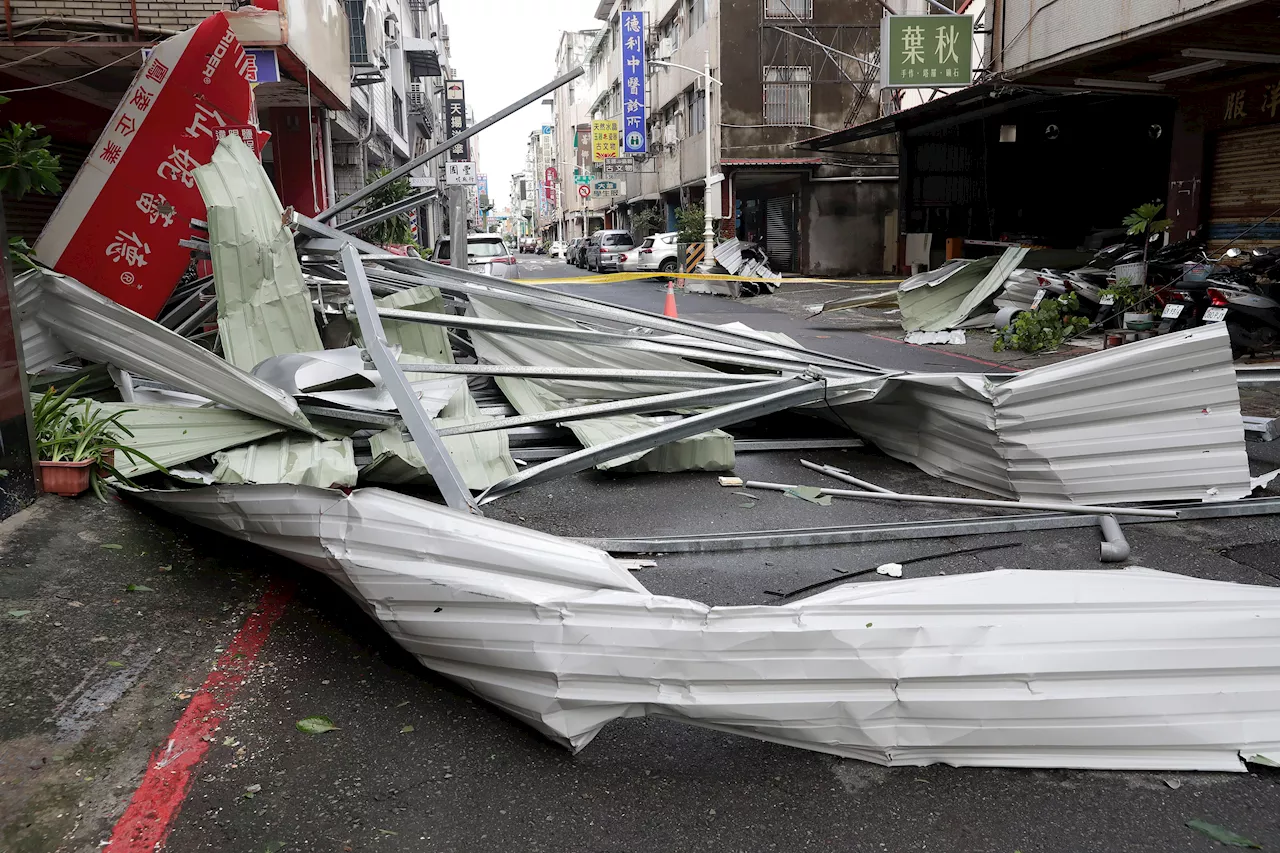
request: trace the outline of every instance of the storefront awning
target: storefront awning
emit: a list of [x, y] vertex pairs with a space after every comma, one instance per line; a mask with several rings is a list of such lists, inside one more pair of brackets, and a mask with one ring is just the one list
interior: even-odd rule
[[1071, 93], [988, 83], [974, 85], [921, 105], [872, 121], [795, 143], [795, 148], [819, 151], [858, 141], [898, 132], [922, 131], [975, 120], [1057, 97], [1070, 97]]

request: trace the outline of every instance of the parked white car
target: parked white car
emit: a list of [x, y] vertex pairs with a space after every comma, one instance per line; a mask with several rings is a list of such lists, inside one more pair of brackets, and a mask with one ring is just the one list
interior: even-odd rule
[[[656, 234], [646, 238], [638, 248], [634, 250], [637, 271], [670, 273], [678, 270], [678, 232], [673, 231]], [[634, 253], [628, 252], [628, 258]]]
[[566, 244], [564, 241], [557, 241], [552, 242], [549, 249], [548, 254], [550, 257], [563, 258], [565, 254]]
[[[497, 234], [469, 234], [467, 238], [468, 269], [473, 272], [509, 279], [519, 278], [519, 271], [516, 256]], [[452, 265], [450, 238], [443, 238], [437, 242], [432, 258], [433, 261], [446, 265]]]

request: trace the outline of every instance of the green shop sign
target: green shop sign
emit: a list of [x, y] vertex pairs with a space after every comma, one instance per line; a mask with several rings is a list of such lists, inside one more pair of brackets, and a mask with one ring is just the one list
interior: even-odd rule
[[919, 16], [888, 16], [882, 19], [881, 68], [881, 86], [888, 88], [924, 87], [929, 88], [960, 87], [971, 85], [972, 78], [973, 15], [923, 15]]

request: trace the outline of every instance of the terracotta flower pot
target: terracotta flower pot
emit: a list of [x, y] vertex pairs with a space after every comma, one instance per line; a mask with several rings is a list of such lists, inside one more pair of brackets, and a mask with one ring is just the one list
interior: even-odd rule
[[39, 462], [41, 489], [45, 492], [67, 497], [76, 496], [89, 489], [91, 470], [94, 460], [86, 460], [75, 462], [56, 462], [41, 460]]
[[101, 456], [101, 465], [97, 466], [97, 473], [100, 478], [105, 479], [111, 475], [107, 467], [114, 467], [115, 463], [115, 448], [109, 448], [102, 451]]

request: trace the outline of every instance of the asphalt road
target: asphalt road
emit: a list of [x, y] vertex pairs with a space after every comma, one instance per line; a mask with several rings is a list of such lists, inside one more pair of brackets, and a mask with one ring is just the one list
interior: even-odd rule
[[[184, 750], [166, 744], [193, 694], [270, 585], [296, 589], [217, 728], [199, 742], [205, 753], [172, 820], [166, 851], [553, 851], [569, 853], [648, 853], [652, 851], [941, 851], [945, 853], [1038, 853], [1210, 851], [1224, 849], [1183, 825], [1195, 817], [1229, 828], [1271, 849], [1280, 849], [1280, 771], [1258, 767], [1236, 774], [879, 767], [659, 720], [617, 720], [576, 757], [417, 664], [335, 585], [287, 561], [128, 504], [51, 500], [0, 530], [0, 848], [4, 851], [95, 851], [110, 836], [147, 766]], [[771, 494], [747, 510], [708, 474], [649, 475], [615, 479], [590, 471], [512, 496], [486, 508], [493, 517], [565, 535], [697, 532], [952, 517], [951, 510], [839, 502], [827, 508]], [[769, 601], [763, 590], [795, 587], [830, 576], [832, 567], [855, 568], [993, 542], [1015, 542], [1017, 547], [987, 554], [946, 556], [910, 567], [912, 574], [969, 572], [995, 568], [1098, 568], [1096, 532], [1082, 531], [709, 555], [667, 555], [637, 575], [650, 590], [722, 604]], [[1269, 517], [1196, 524], [1154, 524], [1129, 529], [1135, 564], [1244, 583], [1280, 585], [1280, 527]], [[802, 454], [844, 466], [893, 489], [972, 494], [870, 450]], [[684, 295], [681, 315], [804, 332], [800, 321], [751, 305]], [[891, 348], [849, 334], [816, 339], [813, 345], [898, 368], [943, 354], [898, 344]], [[795, 453], [742, 455], [737, 471], [743, 477], [781, 481], [803, 477]], [[662, 305], [656, 283], [586, 286], [593, 296], [649, 308]], [[317, 713], [331, 718], [339, 730], [307, 736], [294, 723]], [[1280, 447], [1250, 445], [1256, 471], [1275, 467]], [[563, 275], [563, 264], [522, 259], [527, 275]]]

